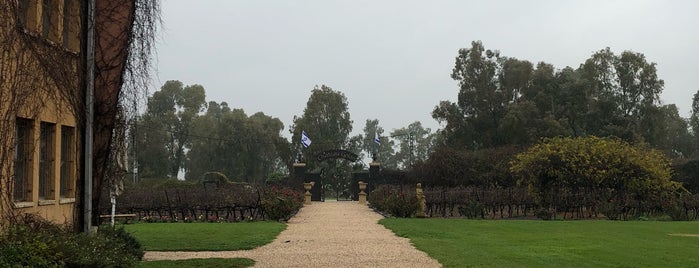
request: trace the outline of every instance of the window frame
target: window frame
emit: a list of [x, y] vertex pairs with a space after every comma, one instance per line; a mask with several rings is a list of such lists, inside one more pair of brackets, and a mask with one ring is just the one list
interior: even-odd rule
[[55, 200], [56, 198], [55, 186], [56, 172], [55, 166], [56, 138], [56, 124], [42, 121], [40, 124], [39, 151], [39, 165], [38, 169], [39, 173], [38, 188], [39, 196], [39, 200]]
[[33, 184], [33, 168], [34, 140], [34, 120], [25, 118], [17, 117], [15, 124], [15, 135], [14, 139], [15, 151], [13, 163], [14, 164], [13, 185], [13, 202], [32, 202]]
[[76, 151], [77, 143], [75, 127], [63, 125], [61, 128], [61, 142], [60, 163], [59, 182], [60, 186], [59, 193], [59, 198], [75, 198], [75, 185], [77, 169], [76, 162], [77, 156]]

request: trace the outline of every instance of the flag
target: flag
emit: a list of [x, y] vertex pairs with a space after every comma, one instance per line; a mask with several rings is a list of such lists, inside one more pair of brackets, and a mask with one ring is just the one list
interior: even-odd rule
[[311, 142], [311, 140], [308, 136], [305, 131], [302, 131], [301, 140], [302, 145], [306, 148], [310, 146]]
[[379, 145], [380, 145], [381, 142], [380, 141], [378, 134], [378, 132], [375, 132], [374, 142]]

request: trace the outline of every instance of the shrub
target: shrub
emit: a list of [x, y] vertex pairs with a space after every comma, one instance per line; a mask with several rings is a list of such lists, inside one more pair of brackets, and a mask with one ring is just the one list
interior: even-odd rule
[[648, 148], [644, 145], [631, 145], [616, 138], [600, 138], [591, 136], [578, 138], [558, 138], [546, 139], [541, 143], [530, 148], [525, 152], [517, 155], [510, 168], [521, 183], [527, 185], [535, 196], [538, 204], [542, 207], [557, 207], [562, 191], [566, 188], [576, 191], [580, 189], [592, 189], [612, 192], [615, 199], [625, 198], [628, 194], [632, 194], [637, 201], [647, 199], [648, 196], [657, 196], [664, 193], [672, 192], [679, 188], [680, 184], [671, 180], [671, 170], [668, 159], [660, 152]]
[[18, 219], [18, 223], [10, 226], [0, 235], [0, 267], [59, 267], [65, 265], [62, 254], [59, 249], [63, 248], [68, 236], [57, 226], [46, 221], [37, 216], [29, 214], [25, 214]]
[[102, 229], [95, 235], [75, 234], [62, 229], [57, 225], [35, 216], [27, 214], [29, 216], [23, 216], [19, 221], [8, 228], [0, 235], [0, 267], [133, 267], [142, 257], [144, 253], [139, 243], [129, 234], [122, 229]]
[[303, 197], [301, 192], [288, 188], [280, 188], [276, 186], [273, 186], [263, 190], [261, 197], [260, 204], [267, 218], [271, 220], [287, 220], [297, 212], [301, 207], [303, 203]]
[[414, 192], [410, 191], [406, 193], [396, 188], [386, 185], [382, 185], [372, 191], [368, 196], [369, 205], [377, 211], [384, 212], [396, 217], [411, 217], [415, 215], [419, 207], [419, 203]]
[[138, 242], [121, 228], [116, 229], [108, 228], [100, 228], [98, 234], [91, 235], [81, 234], [75, 236], [71, 245], [63, 249], [65, 255], [70, 257], [65, 260], [66, 266], [71, 267], [133, 267], [142, 258], [144, 251]]

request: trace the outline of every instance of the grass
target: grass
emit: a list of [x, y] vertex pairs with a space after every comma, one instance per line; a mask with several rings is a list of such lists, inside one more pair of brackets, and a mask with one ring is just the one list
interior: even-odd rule
[[135, 236], [147, 251], [223, 251], [252, 249], [272, 242], [277, 235], [286, 228], [286, 225], [275, 222], [248, 222], [244, 223], [144, 223], [124, 225], [125, 230]]
[[210, 258], [208, 259], [196, 259], [178, 260], [158, 261], [154, 261], [142, 262], [137, 265], [137, 268], [167, 268], [174, 267], [187, 268], [192, 267], [190, 268], [208, 267], [217, 268], [221, 267], [234, 268], [250, 267], [254, 265], [255, 262], [253, 260], [245, 258], [233, 258], [229, 259], [217, 258]]
[[699, 234], [699, 222], [608, 221], [548, 221], [504, 220], [497, 221], [452, 219], [409, 219], [387, 218], [379, 222], [400, 236], [409, 238], [416, 247], [436, 259], [446, 267], [696, 267], [699, 262], [699, 236], [675, 236], [669, 234]]

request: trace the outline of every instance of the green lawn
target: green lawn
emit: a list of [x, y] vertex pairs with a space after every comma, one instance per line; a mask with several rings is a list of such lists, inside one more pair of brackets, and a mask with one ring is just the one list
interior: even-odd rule
[[164, 261], [156, 261], [142, 262], [137, 265], [138, 268], [168, 268], [172, 267], [185, 268], [197, 268], [201, 267], [222, 268], [224, 267], [229, 268], [238, 268], [249, 267], [253, 266], [255, 262], [251, 259], [241, 258], [224, 259], [220, 258], [210, 258], [208, 259], [196, 259]]
[[248, 222], [244, 223], [144, 223], [124, 225], [125, 230], [134, 235], [147, 251], [220, 251], [252, 249], [270, 243], [282, 231], [286, 228], [286, 225], [275, 222]]
[[409, 219], [387, 218], [379, 222], [400, 236], [409, 238], [416, 247], [436, 259], [446, 267], [695, 267], [699, 266], [699, 236], [674, 236], [669, 234], [699, 234], [699, 222], [611, 221], [548, 221], [504, 220], [495, 221], [483, 220], [439, 219]]

